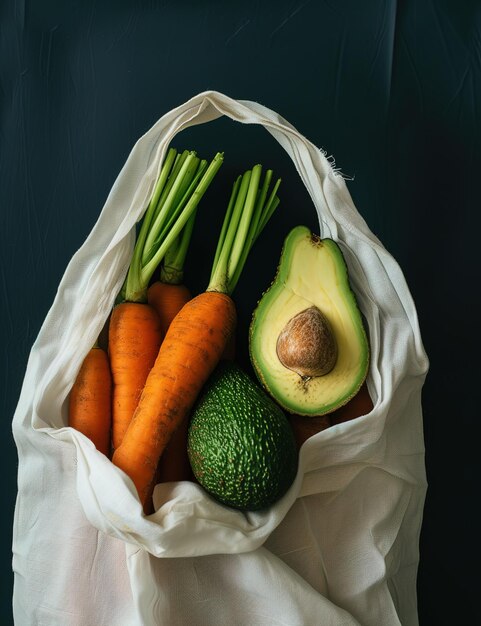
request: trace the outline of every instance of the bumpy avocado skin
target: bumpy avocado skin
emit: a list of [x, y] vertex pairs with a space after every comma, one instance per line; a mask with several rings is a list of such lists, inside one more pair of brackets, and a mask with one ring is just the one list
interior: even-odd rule
[[189, 428], [188, 451], [190, 462], [196, 479], [216, 500], [231, 507], [247, 511], [254, 511], [268, 507], [282, 497], [291, 485], [297, 472], [297, 450], [292, 430], [282, 410], [235, 364], [226, 363], [219, 366], [209, 382], [194, 411]]

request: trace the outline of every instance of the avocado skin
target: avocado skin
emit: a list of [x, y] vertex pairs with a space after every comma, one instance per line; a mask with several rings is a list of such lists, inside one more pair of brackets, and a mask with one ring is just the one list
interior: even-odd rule
[[222, 363], [213, 374], [196, 406], [190, 423], [188, 439], [188, 455], [195, 477], [208, 493], [221, 503], [240, 510], [253, 511], [268, 507], [284, 495], [294, 480], [297, 470], [297, 449], [292, 430], [284, 413], [251, 379], [243, 370], [233, 363]]

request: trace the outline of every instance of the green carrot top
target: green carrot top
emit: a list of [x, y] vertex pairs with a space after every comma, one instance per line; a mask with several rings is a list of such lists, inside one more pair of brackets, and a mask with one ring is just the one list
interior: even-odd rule
[[133, 302], [145, 302], [147, 298], [147, 288], [154, 272], [162, 260], [167, 259], [165, 266], [181, 272], [192, 231], [197, 206], [223, 162], [223, 153], [218, 153], [210, 163], [197, 157], [195, 152], [186, 150], [180, 155], [174, 148], [170, 148], [164, 161], [151, 199], [145, 213], [137, 238], [127, 276], [121, 292], [121, 299]]
[[280, 201], [276, 194], [282, 180], [278, 179], [269, 195], [269, 188], [273, 174], [272, 170], [267, 170], [261, 186], [262, 165], [257, 165], [237, 178], [234, 184], [222, 227], [215, 255], [209, 285], [207, 291], [217, 291], [231, 295], [237, 284], [251, 248], [271, 217]]

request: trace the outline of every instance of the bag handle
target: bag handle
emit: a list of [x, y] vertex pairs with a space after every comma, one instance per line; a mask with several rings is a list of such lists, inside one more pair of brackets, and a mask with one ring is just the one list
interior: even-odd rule
[[[180, 106], [163, 116], [149, 131], [164, 146], [161, 154], [156, 155], [158, 164], [162, 162], [166, 148], [177, 134], [188, 127], [206, 123], [224, 116], [240, 123], [262, 125], [278, 142], [290, 156], [316, 208], [324, 231], [321, 235], [337, 237], [337, 224], [323, 191], [323, 185], [328, 178], [340, 189], [347, 189], [341, 175], [336, 175], [332, 166], [324, 153], [296, 130], [289, 122], [267, 107], [252, 101], [236, 100], [216, 91], [206, 91], [195, 96]], [[143, 140], [148, 139], [145, 135]]]

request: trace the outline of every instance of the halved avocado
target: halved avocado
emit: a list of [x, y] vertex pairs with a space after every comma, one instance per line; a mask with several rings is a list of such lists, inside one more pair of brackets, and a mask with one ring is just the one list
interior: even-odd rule
[[[367, 375], [369, 366], [369, 345], [361, 314], [354, 294], [350, 286], [347, 267], [339, 245], [331, 239], [321, 239], [304, 226], [296, 226], [285, 239], [277, 274], [272, 285], [263, 295], [253, 315], [249, 335], [249, 348], [252, 365], [261, 383], [269, 394], [287, 411], [294, 414], [310, 416], [324, 415], [347, 403], [359, 390]], [[317, 369], [312, 365], [317, 358], [320, 364]]]

